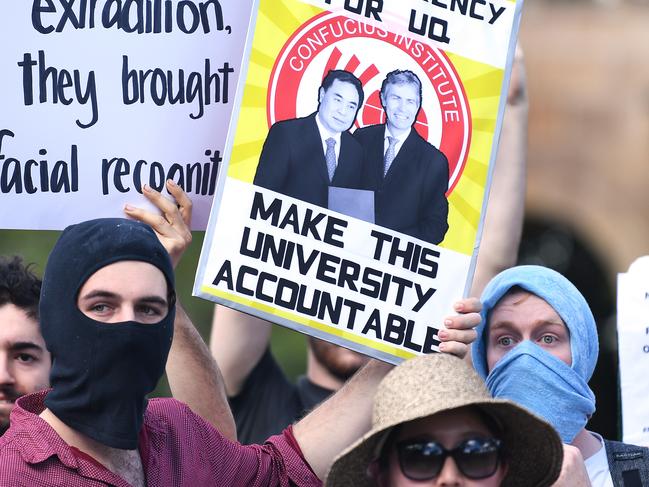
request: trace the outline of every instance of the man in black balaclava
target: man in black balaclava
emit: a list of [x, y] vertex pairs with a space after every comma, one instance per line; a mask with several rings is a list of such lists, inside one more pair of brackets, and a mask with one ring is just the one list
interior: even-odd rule
[[135, 449], [146, 403], [145, 395], [152, 391], [163, 373], [172, 338], [175, 312], [174, 276], [170, 258], [148, 226], [120, 220], [101, 220], [77, 225], [63, 234], [50, 255], [43, 282], [40, 307], [42, 332], [54, 359], [50, 377], [52, 392], [44, 399], [47, 409], [67, 425], [101, 443], [118, 449]]
[[318, 485], [319, 481], [304, 459], [290, 429], [271, 439], [266, 445], [245, 447], [228, 441], [214, 428], [181, 403], [171, 399], [146, 399], [163, 373], [172, 340], [175, 309], [174, 275], [171, 260], [151, 228], [143, 223], [120, 219], [98, 219], [71, 226], [64, 231], [50, 254], [43, 279], [40, 306], [42, 334], [53, 359], [50, 379], [52, 390], [28, 395], [18, 400], [11, 419], [11, 427], [0, 441], [0, 485], [87, 485], [91, 480], [100, 485], [287, 485], [289, 480], [299, 485]]
[[[39, 321], [39, 308], [41, 279], [17, 257], [5, 259], [0, 255], [0, 365], [0, 390], [0, 436], [9, 428], [9, 415], [17, 399], [23, 395], [49, 388], [51, 358], [41, 333]], [[169, 353], [166, 369], [169, 386], [175, 397], [187, 403], [193, 411], [211, 423], [227, 438], [236, 439], [236, 429], [229, 409], [217, 366], [202, 338], [180, 304], [176, 302], [173, 343]], [[168, 180], [165, 187], [171, 199], [147, 185], [143, 185], [143, 194], [158, 211], [151, 211], [129, 205], [124, 206], [124, 210], [129, 217], [150, 225], [161, 243], [169, 253], [174, 267], [193, 239], [190, 231], [192, 202], [182, 188], [172, 180]]]

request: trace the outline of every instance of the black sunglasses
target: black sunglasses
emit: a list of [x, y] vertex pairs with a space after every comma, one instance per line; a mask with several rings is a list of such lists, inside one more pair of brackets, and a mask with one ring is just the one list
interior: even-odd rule
[[452, 457], [461, 473], [467, 478], [476, 480], [492, 476], [498, 468], [500, 461], [501, 440], [493, 438], [472, 438], [466, 440], [449, 450], [437, 442], [424, 440], [405, 440], [396, 444], [399, 463], [403, 474], [411, 480], [429, 480], [439, 475], [448, 456]]

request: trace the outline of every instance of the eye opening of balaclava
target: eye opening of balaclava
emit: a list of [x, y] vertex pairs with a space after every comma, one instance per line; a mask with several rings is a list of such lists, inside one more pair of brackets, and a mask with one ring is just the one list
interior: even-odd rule
[[[548, 420], [558, 431], [564, 442], [570, 443], [595, 410], [595, 397], [588, 385], [597, 361], [599, 347], [596, 325], [591, 311], [583, 296], [572, 283], [556, 271], [540, 266], [518, 266], [500, 273], [489, 282], [482, 295], [482, 321], [477, 330], [478, 336], [472, 347], [472, 358], [475, 369], [484, 378], [491, 393], [497, 397], [505, 397], [521, 404]], [[488, 342], [487, 329], [490, 314], [502, 297], [515, 287], [535, 295], [548, 303], [562, 319], [569, 332], [572, 361], [570, 367], [538, 346], [526, 340], [511, 350], [489, 372], [486, 359]]]
[[[53, 361], [50, 377], [52, 390], [45, 399], [46, 406], [67, 425], [101, 443], [115, 448], [132, 449], [136, 447], [146, 405], [146, 395], [152, 391], [163, 373], [171, 343], [175, 313], [174, 275], [170, 257], [150, 227], [142, 223], [123, 219], [97, 219], [70, 226], [62, 234], [50, 254], [43, 278], [40, 303], [41, 327], [46, 344], [52, 355]], [[162, 272], [167, 283], [168, 314], [154, 325], [135, 322], [103, 323], [86, 316], [77, 306], [78, 293], [88, 278], [101, 268], [120, 261], [140, 261], [153, 265]]]
[[[103, 268], [118, 262], [123, 262], [131, 260], [137, 262], [145, 262], [140, 259], [134, 259], [116, 259], [103, 265], [94, 269], [90, 272], [85, 272], [75, 292], [74, 300], [77, 305], [77, 309], [82, 313], [84, 312], [78, 308], [78, 303], [82, 289], [86, 282], [97, 272]], [[170, 310], [175, 309], [176, 298], [176, 294], [173, 281], [169, 282], [168, 278], [163, 272], [167, 288], [166, 298], [167, 300], [167, 314], [157, 323], [152, 323], [153, 326], [163, 321], [167, 317]]]

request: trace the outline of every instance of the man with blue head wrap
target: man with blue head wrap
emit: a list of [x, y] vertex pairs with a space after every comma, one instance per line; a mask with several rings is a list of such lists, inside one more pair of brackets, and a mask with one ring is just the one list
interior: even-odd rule
[[607, 441], [584, 428], [595, 410], [595, 397], [588, 384], [596, 365], [599, 350], [596, 324], [587, 302], [575, 286], [559, 273], [540, 266], [519, 266], [504, 271], [491, 280], [483, 292], [482, 324], [477, 328], [478, 336], [473, 345], [473, 363], [479, 374], [484, 378], [491, 393], [496, 397], [505, 397], [519, 403], [549, 421], [559, 433], [564, 443], [575, 445], [582, 454], [592, 485], [598, 486], [618, 485], [628, 487], [634, 485], [649, 485], [649, 449]]

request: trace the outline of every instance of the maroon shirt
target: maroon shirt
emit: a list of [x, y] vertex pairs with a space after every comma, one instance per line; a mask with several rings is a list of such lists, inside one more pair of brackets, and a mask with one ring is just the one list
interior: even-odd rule
[[[165, 486], [201, 487], [206, 486], [322, 486], [321, 482], [306, 463], [289, 427], [280, 435], [271, 437], [266, 444], [244, 446], [226, 439], [217, 430], [177, 400], [164, 398], [149, 400], [139, 441], [139, 450], [148, 487]], [[19, 398], [11, 414], [11, 427], [0, 440], [0, 486], [24, 487], [57, 486], [111, 486], [128, 487], [128, 483], [92, 459], [66, 444], [48, 424], [37, 415], [45, 409], [43, 403], [47, 390]]]

